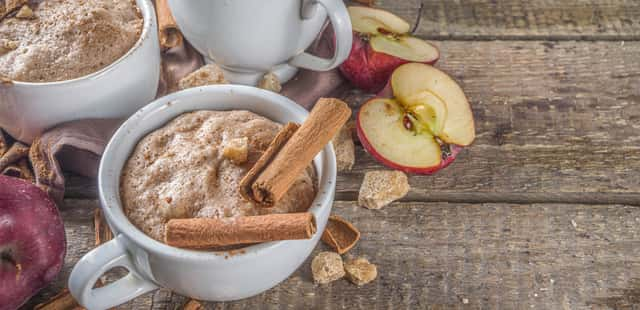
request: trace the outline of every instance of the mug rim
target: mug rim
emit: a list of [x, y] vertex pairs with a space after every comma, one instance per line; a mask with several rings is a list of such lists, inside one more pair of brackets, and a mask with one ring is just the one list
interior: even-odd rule
[[87, 80], [111, 70], [114, 67], [122, 62], [137, 50], [143, 43], [149, 39], [148, 33], [155, 23], [155, 11], [152, 7], [150, 0], [134, 0], [138, 9], [139, 7], [143, 20], [143, 26], [137, 41], [135, 43], [127, 52], [110, 64], [94, 72], [71, 79], [57, 81], [39, 82], [32, 82], [11, 80], [12, 84], [16, 85], [35, 86], [48, 86], [69, 84], [83, 80]]
[[[179, 248], [171, 246], [151, 238], [134, 225], [126, 216], [122, 207], [119, 190], [121, 172], [132, 151], [140, 140], [135, 141], [124, 161], [113, 160], [114, 152], [120, 151], [116, 147], [128, 139], [132, 129], [138, 128], [148, 120], [147, 116], [165, 108], [173, 101], [181, 98], [206, 94], [213, 95], [226, 92], [259, 96], [272, 105], [277, 105], [291, 110], [295, 118], [299, 117], [306, 118], [309, 112], [288, 98], [276, 93], [249, 86], [248, 85], [213, 85], [197, 87], [179, 91], [157, 99], [143, 107], [126, 120], [116, 131], [105, 148], [99, 167], [98, 178], [98, 186], [100, 206], [107, 219], [108, 223], [113, 226], [118, 234], [123, 234], [127, 240], [148, 251], [181, 259], [210, 260], [234, 261], [255, 258], [255, 255], [271, 250], [276, 250], [284, 251], [288, 242], [306, 241], [310, 242], [323, 232], [318, 229], [310, 239], [302, 240], [288, 240], [265, 242], [244, 247], [236, 250], [214, 251], [205, 251]], [[322, 170], [314, 163], [317, 173], [316, 179], [318, 183], [316, 195], [308, 211], [313, 213], [316, 218], [321, 210], [331, 207], [334, 199], [337, 170], [335, 153], [332, 146], [329, 142], [318, 155], [322, 161]], [[117, 179], [116, 186], [109, 198], [106, 188], [107, 180], [115, 174]], [[171, 112], [173, 118], [187, 112], [177, 110]], [[120, 210], [119, 214], [114, 214], [110, 206], [116, 207]], [[148, 134], [159, 127], [148, 129], [140, 139]], [[190, 111], [203, 110], [212, 110], [216, 108], [204, 107]], [[245, 110], [261, 115], [245, 108], [240, 110]]]

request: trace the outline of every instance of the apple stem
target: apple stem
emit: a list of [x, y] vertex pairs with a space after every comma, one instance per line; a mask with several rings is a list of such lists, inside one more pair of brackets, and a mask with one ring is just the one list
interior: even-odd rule
[[423, 11], [424, 7], [424, 3], [422, 2], [421, 2], [418, 10], [418, 14], [416, 18], [416, 20], [413, 27], [410, 32], [413, 36], [414, 35], [421, 21]]

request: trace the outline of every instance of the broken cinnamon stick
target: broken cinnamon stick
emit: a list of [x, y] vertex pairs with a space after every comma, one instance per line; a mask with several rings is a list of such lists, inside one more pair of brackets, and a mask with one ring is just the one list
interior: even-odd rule
[[171, 219], [165, 226], [165, 243], [171, 246], [183, 248], [209, 248], [233, 245], [237, 245], [284, 240], [293, 240], [308, 239], [312, 237], [316, 230], [315, 218], [312, 213], [307, 212], [303, 213], [273, 214], [265, 215], [240, 217], [233, 219], [211, 219], [207, 218]]
[[370, 7], [374, 5], [375, 4], [375, 0], [354, 0], [358, 3], [363, 4], [367, 6], [371, 6]]
[[80, 307], [80, 306], [70, 293], [66, 287], [58, 294], [53, 297], [47, 301], [39, 304], [35, 306], [34, 310], [61, 310], [84, 309]]
[[2, 171], [10, 165], [17, 163], [21, 159], [27, 157], [29, 153], [29, 147], [21, 143], [16, 142], [0, 157], [0, 171]]
[[327, 223], [327, 226], [321, 238], [323, 242], [324, 242], [334, 249], [340, 255], [344, 254], [354, 247], [360, 238], [360, 232], [353, 224], [342, 218], [335, 215], [331, 215]]
[[6, 167], [1, 173], [3, 175], [9, 176], [26, 180], [33, 183], [35, 180], [34, 176], [29, 166], [26, 158], [22, 158], [17, 164], [13, 164]]
[[113, 237], [112, 233], [109, 227], [106, 223], [102, 214], [102, 210], [100, 208], [96, 208], [94, 212], [94, 217], [95, 239], [95, 245], [98, 246], [111, 240]]
[[200, 302], [196, 301], [198, 300], [191, 299], [181, 308], [184, 310], [203, 310], [205, 309]]
[[[335, 135], [351, 116], [351, 111], [347, 104], [339, 99], [329, 98], [320, 98], [306, 120], [291, 136], [286, 142], [276, 141], [270, 145], [268, 151], [263, 154], [259, 161], [260, 162], [266, 157], [262, 164], [254, 166], [240, 183], [240, 189], [241, 193], [259, 206], [266, 207], [271, 207], [282, 198], [305, 168], [311, 163], [313, 159]], [[247, 193], [246, 186], [251, 183], [251, 192]]]
[[6, 139], [2, 130], [1, 128], [0, 131], [0, 158], [5, 154], [9, 147]]
[[158, 22], [159, 38], [160, 44], [163, 49], [167, 49], [172, 48], [181, 44], [183, 40], [182, 35], [177, 26], [177, 24], [170, 10], [168, 5], [167, 0], [155, 0], [155, 4]]

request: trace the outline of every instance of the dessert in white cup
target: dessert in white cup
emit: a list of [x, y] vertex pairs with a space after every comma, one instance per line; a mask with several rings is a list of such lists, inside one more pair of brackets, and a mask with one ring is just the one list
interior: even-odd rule
[[73, 79], [51, 82], [0, 81], [0, 127], [19, 140], [28, 143], [45, 130], [63, 122], [86, 118], [119, 118], [128, 116], [153, 99], [156, 94], [160, 71], [160, 59], [156, 17], [153, 5], [149, 0], [135, 0], [143, 19], [142, 31], [137, 41], [130, 50], [114, 62], [95, 72]]
[[[163, 97], [144, 107], [125, 122], [115, 134], [105, 150], [101, 163], [98, 181], [100, 200], [105, 217], [115, 234], [115, 238], [85, 255], [74, 267], [69, 280], [69, 288], [74, 297], [84, 306], [91, 309], [104, 309], [120, 304], [147, 292], [163, 287], [199, 300], [224, 301], [246, 298], [260, 293], [276, 285], [285, 279], [299, 267], [310, 254], [320, 238], [330, 213], [335, 191], [336, 169], [335, 155], [331, 144], [327, 145], [313, 161], [317, 174], [317, 194], [309, 211], [316, 217], [317, 231], [311, 239], [270, 242], [249, 246], [233, 255], [225, 252], [210, 252], [175, 248], [155, 240], [136, 228], [127, 218], [123, 211], [119, 191], [121, 171], [138, 141], [151, 132], [183, 113], [196, 110], [247, 110], [281, 123], [292, 121], [302, 123], [309, 113], [287, 98], [271, 92], [251, 87], [234, 85], [216, 85], [189, 89]], [[93, 288], [95, 282], [105, 272], [117, 266], [124, 267], [131, 272], [124, 278], [100, 288]]]

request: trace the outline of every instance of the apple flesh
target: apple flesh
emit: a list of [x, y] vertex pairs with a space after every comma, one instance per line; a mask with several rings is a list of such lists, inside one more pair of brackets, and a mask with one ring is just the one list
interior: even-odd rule
[[364, 148], [375, 158], [388, 167], [411, 173], [430, 174], [444, 168], [454, 161], [462, 146], [468, 145], [475, 139], [475, 131], [472, 113], [465, 95], [455, 81], [443, 72], [428, 65], [411, 63], [400, 66], [393, 73], [389, 84], [391, 88], [381, 91], [383, 95], [393, 94], [392, 98], [377, 97], [368, 101], [360, 107], [357, 117], [357, 134]]
[[352, 48], [349, 56], [340, 67], [342, 74], [355, 86], [368, 92], [378, 92], [384, 87], [394, 69], [403, 64], [413, 62], [432, 64], [438, 60], [439, 52], [437, 48], [426, 42], [408, 35], [411, 26], [405, 21], [389, 12], [373, 8], [357, 7], [348, 7], [354, 33]]
[[463, 146], [470, 145], [475, 138], [475, 130], [474, 121], [471, 109], [465, 94], [459, 85], [448, 75], [435, 67], [427, 65], [414, 63], [410, 63], [398, 67], [393, 73], [390, 81], [392, 92], [398, 101], [410, 103], [417, 94], [428, 92], [432, 94], [445, 103], [447, 112], [442, 129], [440, 133], [436, 133], [440, 139], [447, 143]]
[[411, 122], [404, 110], [395, 100], [389, 99], [376, 98], [367, 102], [360, 108], [357, 119], [357, 129], [358, 135], [365, 149], [384, 164], [395, 169], [417, 173], [429, 173], [442, 162], [440, 146], [432, 135], [417, 132], [411, 128]]
[[0, 175], [0, 309], [16, 309], [49, 283], [53, 281], [62, 268], [66, 249], [65, 233], [62, 221], [55, 204], [45, 192], [29, 182], [19, 179]]

